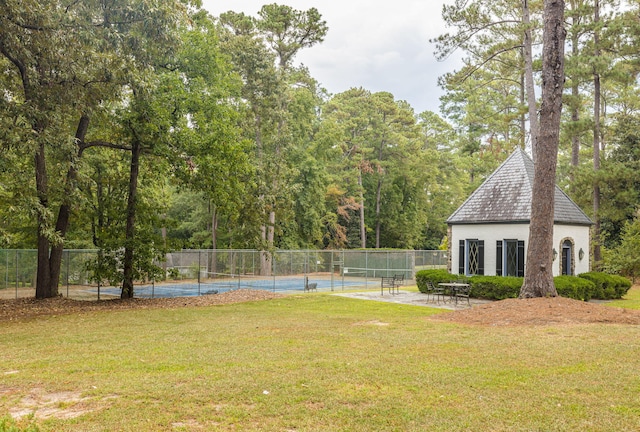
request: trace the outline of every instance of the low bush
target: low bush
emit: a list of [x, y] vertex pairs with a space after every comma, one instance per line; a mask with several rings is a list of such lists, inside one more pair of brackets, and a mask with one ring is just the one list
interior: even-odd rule
[[606, 276], [604, 273], [594, 272], [590, 272], [586, 273], [581, 273], [578, 277], [591, 281], [594, 285], [591, 297], [595, 299], [604, 299], [605, 297], [604, 291], [606, 284]]
[[420, 292], [427, 293], [427, 282], [430, 282], [436, 285], [440, 283], [450, 282], [454, 280], [467, 280], [466, 276], [456, 275], [452, 274], [445, 270], [439, 269], [435, 269], [431, 270], [421, 270], [416, 273], [416, 283]]
[[579, 277], [593, 282], [594, 288], [591, 298], [600, 299], [620, 299], [626, 294], [632, 285], [630, 281], [624, 277], [598, 272], [589, 272], [578, 275]]
[[[586, 301], [592, 299], [620, 299], [628, 292], [632, 284], [628, 279], [620, 276], [597, 272], [590, 272], [574, 276], [559, 276], [554, 278], [554, 283], [559, 296]], [[427, 293], [427, 282], [431, 281], [434, 285], [455, 280], [467, 280], [471, 285], [471, 297], [476, 298], [491, 300], [501, 300], [509, 298], [517, 298], [523, 283], [523, 278], [519, 277], [485, 276], [473, 276], [469, 278], [449, 273], [445, 270], [423, 270], [416, 273], [416, 282], [419, 289], [422, 293]]]
[[627, 294], [632, 285], [631, 281], [625, 277], [617, 275], [608, 275], [612, 282], [615, 290], [616, 295], [615, 299], [619, 299]]
[[559, 296], [580, 300], [589, 301], [595, 291], [596, 287], [594, 283], [587, 279], [576, 276], [568, 276], [566, 275], [562, 276], [554, 277], [554, 283]]
[[501, 300], [509, 298], [517, 298], [519, 294], [524, 278], [518, 277], [488, 276], [474, 276], [469, 279], [472, 286], [471, 291], [472, 297], [493, 300]]

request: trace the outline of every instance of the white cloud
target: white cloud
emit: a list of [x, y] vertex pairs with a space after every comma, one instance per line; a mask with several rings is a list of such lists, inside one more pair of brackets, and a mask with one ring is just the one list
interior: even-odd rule
[[[435, 46], [428, 41], [446, 31], [441, 18], [442, 0], [397, 0], [393, 1], [335, 0], [284, 0], [278, 2], [302, 10], [316, 7], [327, 22], [329, 30], [324, 42], [301, 52], [295, 60], [305, 64], [316, 79], [330, 92], [335, 94], [353, 87], [362, 87], [372, 91], [389, 91], [398, 99], [407, 100], [417, 112], [427, 110], [438, 111], [439, 103], [438, 97], [443, 93], [437, 86], [437, 77], [458, 67], [460, 63], [455, 57], [444, 63], [438, 63], [433, 54]], [[256, 16], [260, 8], [271, 1], [242, 0], [226, 1], [203, 0], [204, 7], [214, 15], [230, 10]]]

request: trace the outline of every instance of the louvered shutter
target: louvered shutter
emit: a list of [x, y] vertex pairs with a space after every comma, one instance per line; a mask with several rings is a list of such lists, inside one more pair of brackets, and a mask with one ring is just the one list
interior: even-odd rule
[[518, 251], [518, 255], [517, 259], [518, 263], [517, 274], [520, 277], [524, 277], [524, 266], [525, 258], [524, 245], [524, 241], [519, 240], [517, 245]]
[[478, 274], [480, 275], [484, 275], [484, 241], [482, 241], [484, 240], [478, 241], [478, 256], [479, 254], [478, 261], [479, 261], [478, 266]]
[[499, 239], [496, 243], [496, 275], [498, 276], [502, 276], [503, 274], [503, 241]]

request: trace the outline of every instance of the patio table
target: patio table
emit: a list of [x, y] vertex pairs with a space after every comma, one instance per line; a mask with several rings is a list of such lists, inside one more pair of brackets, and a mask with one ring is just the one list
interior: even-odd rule
[[456, 295], [459, 289], [462, 288], [467, 288], [471, 285], [467, 283], [455, 282], [450, 282], [446, 283], [439, 283], [438, 285], [443, 287], [450, 292], [449, 293], [450, 301], [452, 298], [456, 305], [457, 305], [458, 298]]

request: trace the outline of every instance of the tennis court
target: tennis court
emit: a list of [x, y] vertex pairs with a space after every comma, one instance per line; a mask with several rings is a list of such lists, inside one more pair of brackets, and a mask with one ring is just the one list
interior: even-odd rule
[[[134, 288], [134, 296], [140, 298], [161, 298], [184, 297], [216, 294], [238, 289], [252, 289], [267, 290], [277, 292], [305, 292], [305, 277], [277, 277], [261, 278], [244, 276], [222, 280], [213, 280], [185, 282], [137, 285]], [[328, 291], [361, 288], [378, 288], [380, 283], [379, 279], [347, 279], [337, 278], [333, 279], [308, 277], [308, 283], [316, 283], [316, 290]], [[121, 287], [100, 287], [100, 295], [111, 296], [120, 296]], [[91, 291], [97, 294], [97, 287]]]

